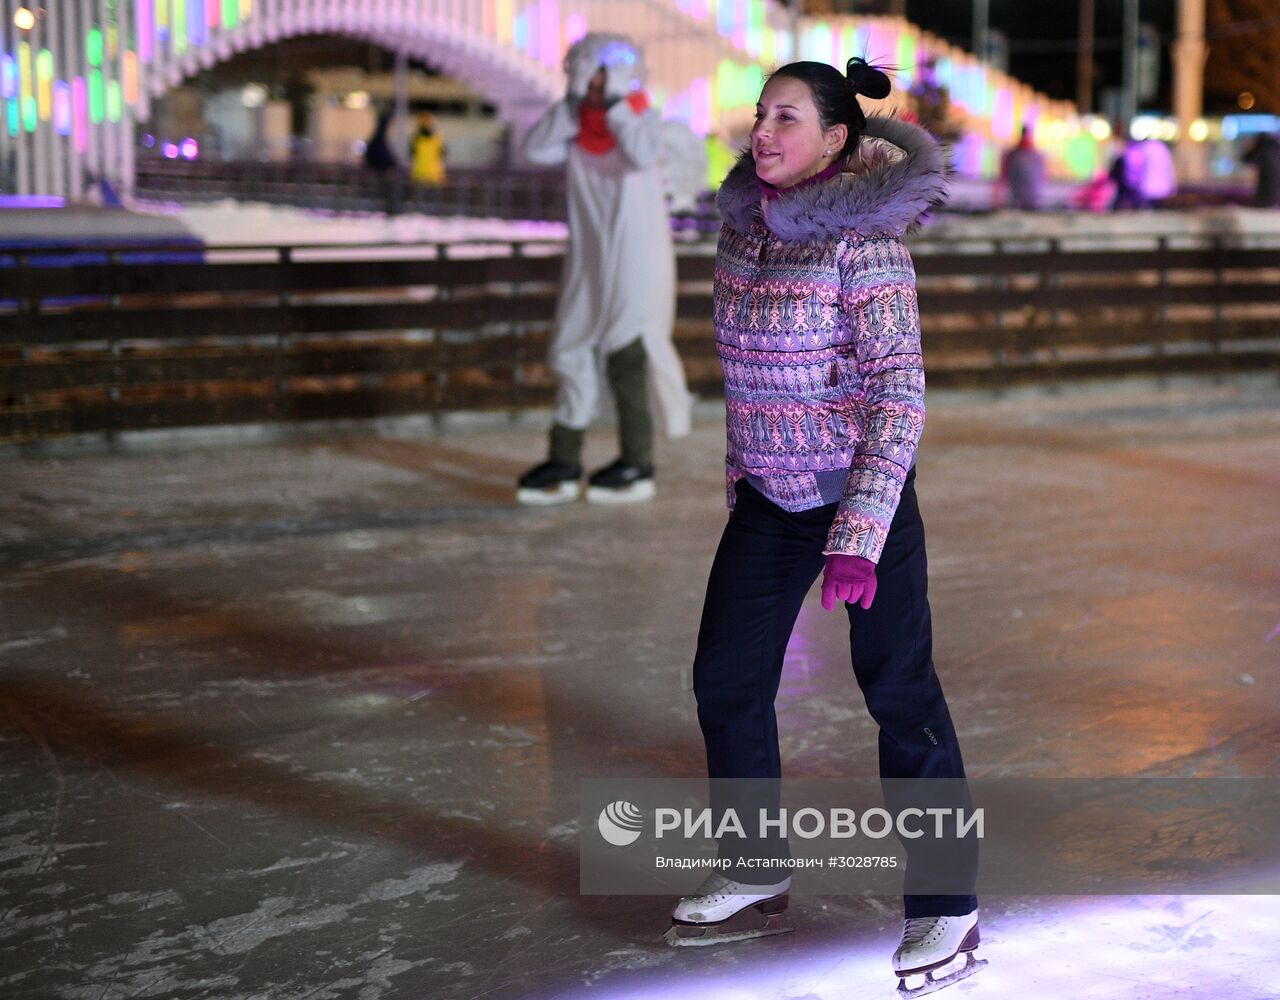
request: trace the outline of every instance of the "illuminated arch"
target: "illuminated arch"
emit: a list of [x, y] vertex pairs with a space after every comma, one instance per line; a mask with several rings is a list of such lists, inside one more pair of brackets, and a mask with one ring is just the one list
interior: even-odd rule
[[[803, 19], [793, 37], [791, 15], [775, 0], [109, 0], [60, 0], [42, 5], [33, 0], [0, 0], [0, 177], [10, 172], [17, 193], [81, 197], [85, 172], [108, 177], [127, 192], [133, 183], [133, 126], [150, 118], [150, 100], [186, 77], [246, 51], [299, 35], [327, 33], [365, 39], [437, 65], [485, 96], [508, 122], [526, 122], [562, 90], [561, 60], [567, 45], [589, 29], [624, 32], [646, 47], [651, 90], [668, 115], [686, 120], [698, 131], [739, 130], [750, 115], [762, 69], [799, 55], [837, 64], [866, 47], [905, 68], [926, 55], [939, 59], [979, 146], [974, 162], [976, 171], [989, 170], [993, 152], [1018, 123], [1035, 120], [1044, 124], [1042, 147], [1059, 166], [1088, 161], [1091, 139], [1068, 103], [1050, 101], [898, 18], [843, 18]], [[45, 11], [38, 19], [14, 16], [28, 7]]]
[[309, 22], [304, 31], [288, 34], [278, 31], [265, 36], [263, 32], [240, 29], [223, 35], [217, 47], [211, 46], [192, 51], [167, 66], [162, 74], [153, 74], [149, 86], [151, 97], [157, 97], [200, 72], [244, 52], [260, 49], [293, 37], [316, 34], [337, 35], [374, 43], [392, 52], [402, 51], [409, 57], [432, 65], [465, 83], [496, 106], [506, 106], [513, 95], [545, 105], [564, 89], [561, 73], [536, 64], [520, 63], [504, 57], [506, 53], [491, 40], [477, 37], [462, 37], [438, 24], [413, 25], [394, 33], [375, 25], [356, 26], [339, 17], [322, 17]]

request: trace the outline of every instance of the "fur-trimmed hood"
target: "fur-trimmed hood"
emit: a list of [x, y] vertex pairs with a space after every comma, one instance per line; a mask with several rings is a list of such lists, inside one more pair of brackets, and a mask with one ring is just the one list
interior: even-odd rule
[[946, 168], [943, 153], [936, 140], [926, 130], [897, 118], [870, 116], [857, 151], [848, 157], [840, 175], [831, 181], [796, 188], [762, 207], [753, 155], [746, 151], [722, 183], [716, 202], [721, 214], [731, 227], [745, 231], [760, 214], [767, 228], [786, 243], [807, 243], [822, 239], [841, 238], [852, 232], [864, 236], [892, 233], [900, 236], [924, 211], [943, 200], [946, 194]]

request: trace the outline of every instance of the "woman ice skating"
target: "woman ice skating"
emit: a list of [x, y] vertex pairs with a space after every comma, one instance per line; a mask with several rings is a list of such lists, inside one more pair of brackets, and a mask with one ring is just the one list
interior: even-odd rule
[[[895, 119], [865, 118], [856, 95], [883, 99], [891, 90], [887, 75], [855, 58], [844, 75], [824, 63], [798, 62], [779, 68], [761, 92], [750, 146], [721, 186], [718, 203], [724, 220], [715, 267], [714, 319], [727, 403], [727, 478], [730, 515], [710, 571], [694, 666], [694, 685], [711, 778], [779, 778], [780, 762], [774, 705], [787, 643], [806, 592], [821, 572], [823, 608], [848, 610], [854, 672], [880, 730], [880, 774], [886, 779], [953, 778], [967, 800], [963, 765], [949, 711], [933, 666], [924, 533], [915, 493], [915, 454], [924, 421], [924, 387], [913, 263], [900, 236], [915, 219], [944, 195], [944, 160], [936, 141], [920, 128]], [[967, 976], [983, 965], [971, 957], [979, 941], [976, 896], [912, 894], [912, 859], [908, 856], [904, 930], [892, 963], [903, 991], [915, 996]], [[666, 939], [673, 944], [704, 944], [785, 931], [790, 879], [765, 886], [732, 878], [733, 871], [712, 875], [695, 894], [678, 901]], [[976, 851], [962, 845], [959, 860], [965, 887], [976, 884]], [[907, 978], [936, 970], [940, 975], [908, 991]], [[940, 968], [966, 952], [965, 967], [947, 976]]]
[[575, 43], [567, 54], [568, 94], [536, 123], [525, 140], [525, 157], [544, 166], [568, 164], [568, 208], [570, 237], [549, 360], [559, 382], [548, 459], [525, 473], [518, 482], [517, 498], [521, 503], [550, 504], [576, 500], [580, 491], [582, 446], [586, 428], [596, 413], [602, 369], [616, 402], [621, 453], [619, 459], [589, 476], [587, 499], [598, 503], [649, 500], [655, 491], [649, 394], [651, 389], [668, 436], [679, 437], [689, 432], [691, 402], [682, 367], [671, 340], [675, 303], [675, 264], [661, 170], [664, 148], [671, 131], [640, 88], [645, 74], [642, 52], [624, 36], [592, 33]]

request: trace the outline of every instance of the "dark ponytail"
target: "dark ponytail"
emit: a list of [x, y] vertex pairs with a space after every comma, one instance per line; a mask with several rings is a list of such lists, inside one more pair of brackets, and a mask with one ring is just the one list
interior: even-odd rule
[[805, 83], [809, 87], [824, 130], [843, 123], [848, 128], [848, 139], [837, 156], [855, 151], [866, 124], [866, 117], [856, 97], [860, 94], [877, 101], [888, 96], [891, 89], [891, 81], [884, 71], [869, 64], [859, 56], [848, 60], [845, 74], [825, 63], [809, 61], [792, 62], [778, 69], [773, 75], [793, 78]]

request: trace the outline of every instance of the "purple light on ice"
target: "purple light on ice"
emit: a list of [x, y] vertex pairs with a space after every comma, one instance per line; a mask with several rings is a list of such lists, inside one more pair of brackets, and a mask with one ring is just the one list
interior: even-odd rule
[[[1020, 899], [993, 897], [982, 912], [983, 943], [977, 954], [991, 963], [964, 985], [947, 989], [938, 996], [1035, 997], [1039, 1000], [1127, 1000], [1139, 989], [1142, 996], [1211, 995], [1229, 1000], [1273, 995], [1274, 955], [1280, 936], [1280, 920], [1271, 895], [1193, 896], [1184, 895], [1038, 899], [1032, 907]], [[830, 933], [806, 946], [797, 934], [788, 936], [788, 947], [769, 950], [769, 940], [737, 946], [756, 949], [729, 969], [690, 965], [676, 977], [667, 969], [616, 971], [600, 983], [555, 993], [559, 1000], [682, 1000], [693, 995], [705, 1000], [746, 1000], [799, 995], [841, 998], [893, 995], [896, 982], [888, 962], [897, 937], [893, 919], [882, 932], [865, 931], [834, 942]], [[817, 900], [792, 898], [792, 907], [817, 908]], [[1045, 961], [1048, 941], [1065, 962]]]
[[0, 194], [0, 209], [58, 209], [66, 207], [66, 201], [62, 197], [43, 195], [18, 195]]

